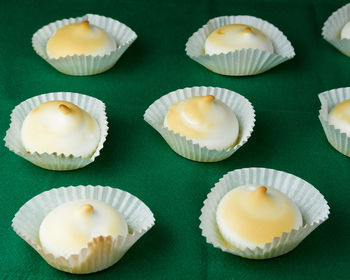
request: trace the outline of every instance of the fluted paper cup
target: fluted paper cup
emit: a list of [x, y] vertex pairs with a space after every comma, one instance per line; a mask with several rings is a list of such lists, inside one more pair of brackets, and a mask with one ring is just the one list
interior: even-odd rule
[[[243, 76], [260, 74], [294, 57], [295, 53], [291, 44], [283, 33], [270, 23], [261, 19], [251, 16], [223, 16], [212, 19], [189, 38], [186, 44], [186, 53], [189, 57], [215, 73], [232, 76]], [[206, 40], [210, 33], [219, 28], [229, 24], [245, 24], [256, 28], [265, 34], [272, 41], [274, 48], [274, 53], [272, 53], [258, 49], [246, 49], [238, 50], [224, 54], [225, 53], [210, 55], [205, 54], [204, 48]]]
[[335, 89], [328, 91], [323, 92], [319, 94], [319, 98], [321, 103], [321, 108], [319, 112], [319, 118], [320, 120], [328, 141], [335, 149], [346, 156], [350, 157], [350, 137], [347, 136], [347, 134], [342, 132], [333, 125], [330, 125], [328, 121], [328, 115], [333, 108], [333, 107], [342, 102], [350, 98], [350, 87], [345, 88], [341, 88]]
[[[329, 218], [329, 207], [324, 197], [317, 189], [307, 182], [296, 176], [284, 172], [271, 169], [259, 168], [245, 168], [232, 171], [223, 176], [208, 195], [201, 210], [200, 223], [200, 227], [207, 242], [223, 251], [246, 258], [255, 259], [264, 259], [276, 257], [286, 253], [293, 249], [307, 236], [322, 223]], [[299, 229], [284, 233], [279, 237], [275, 237], [271, 243], [267, 243], [264, 247], [256, 247], [255, 249], [243, 248], [236, 248], [228, 244], [223, 238], [219, 231], [216, 220], [216, 212], [218, 204], [225, 194], [237, 187], [248, 184], [252, 184], [268, 186], [278, 190], [285, 194], [296, 203], [303, 217], [303, 226]]]
[[[141, 200], [127, 192], [115, 188], [98, 186], [71, 186], [52, 189], [36, 196], [23, 205], [16, 214], [12, 222], [12, 226], [15, 232], [34, 248], [50, 265], [60, 270], [72, 273], [82, 274], [96, 272], [104, 269], [113, 265], [130, 249], [132, 245], [154, 225], [155, 220], [152, 212]], [[84, 199], [100, 200], [110, 205], [124, 217], [128, 225], [129, 231], [128, 236], [118, 236], [116, 239], [111, 236], [100, 236], [95, 238], [89, 242], [87, 247], [82, 249], [78, 254], [71, 255], [68, 258], [56, 256], [42, 248], [39, 238], [39, 229], [43, 220], [49, 212], [58, 206], [64, 203], [76, 200], [86, 200]]]
[[[32, 44], [35, 51], [40, 56], [57, 70], [65, 74], [81, 76], [98, 74], [106, 71], [113, 67], [118, 60], [137, 37], [136, 33], [127, 26], [120, 22], [111, 18], [92, 14], [88, 14], [82, 17], [65, 19], [56, 21], [45, 26], [38, 30], [32, 37]], [[58, 29], [68, 24], [81, 22], [86, 20], [103, 29], [113, 37], [118, 47], [110, 53], [102, 56], [82, 55], [77, 55], [62, 57], [57, 59], [48, 57], [46, 50], [46, 46], [48, 41]]]
[[[144, 114], [145, 121], [158, 131], [173, 150], [180, 155], [191, 160], [203, 162], [216, 162], [227, 158], [239, 149], [243, 145], [247, 142], [252, 133], [255, 121], [255, 112], [251, 103], [243, 96], [235, 92], [226, 89], [213, 87], [193, 87], [176, 90], [162, 97], [151, 104]], [[239, 139], [235, 146], [222, 150], [209, 149], [206, 147], [201, 147], [185, 137], [166, 128], [163, 124], [168, 111], [171, 106], [181, 100], [192, 97], [199, 96], [205, 96], [208, 95], [213, 95], [217, 99], [223, 102], [234, 111], [239, 123]]]
[[[101, 101], [93, 97], [77, 93], [67, 92], [54, 92], [36, 96], [25, 100], [14, 108], [11, 114], [11, 120], [10, 127], [7, 131], [4, 139], [5, 145], [11, 151], [38, 166], [46, 169], [55, 170], [72, 170], [81, 168], [93, 162], [98, 155], [99, 155], [107, 136], [108, 126], [105, 110], [105, 104]], [[33, 153], [28, 152], [23, 145], [21, 138], [21, 129], [25, 118], [34, 108], [41, 104], [53, 100], [61, 100], [71, 102], [89, 113], [98, 123], [100, 130], [100, 140], [96, 150], [92, 152], [91, 156], [87, 157], [78, 157], [71, 155], [67, 156], [63, 154]]]
[[341, 39], [340, 36], [341, 31], [344, 26], [350, 19], [350, 3], [340, 8], [331, 15], [324, 24], [322, 31], [322, 37], [346, 56], [350, 56], [350, 39]]

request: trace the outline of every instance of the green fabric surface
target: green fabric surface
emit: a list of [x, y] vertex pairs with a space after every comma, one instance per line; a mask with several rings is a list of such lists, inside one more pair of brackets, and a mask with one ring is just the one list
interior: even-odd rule
[[[249, 279], [350, 279], [350, 262], [349, 159], [332, 148], [327, 141], [318, 118], [319, 102], [318, 93], [335, 88], [349, 86], [350, 60], [321, 38], [321, 29], [328, 16], [347, 2], [330, 0], [310, 1], [267, 0], [257, 1], [238, 0], [168, 1], [114, 0], [38, 1], [1, 1], [0, 6], [0, 78], [1, 112], [0, 125], [3, 138], [8, 128], [12, 109], [23, 100], [44, 93], [59, 91], [77, 92], [96, 97], [105, 102], [109, 126], [109, 134], [99, 157], [91, 164], [77, 171], [58, 172], [41, 169], [11, 152], [3, 144], [0, 150], [0, 175], [1, 181], [0, 204], [0, 279]], [[24, 241], [11, 229], [11, 220], [22, 205], [37, 194], [55, 187], [87, 184], [111, 186], [123, 189], [138, 197], [150, 207], [156, 218], [155, 226], [133, 246], [117, 264], [101, 272], [89, 275], [73, 275], [53, 269]], [[331, 208], [330, 218], [312, 233], [293, 251], [281, 257], [260, 261], [244, 259], [221, 251], [206, 243], [199, 227], [200, 210], [207, 195], [216, 182], [229, 171], [247, 167], [265, 167], [292, 173], [311, 183], [324, 195]], [[173, 90], [194, 86], [216, 86], [236, 91], [250, 100], [256, 111], [256, 125], [249, 141], [231, 157], [219, 163], [201, 163], [189, 161], [175, 154], [157, 132], [143, 120], [143, 113], [153, 101]], [[260, 75], [249, 77], [226, 77], [211, 72], [187, 57], [184, 50], [187, 39], [211, 18], [224, 15], [252, 15], [268, 21], [280, 29], [292, 43], [296, 53], [295, 58]], [[110, 71], [95, 76], [75, 77], [59, 73], [35, 53], [31, 45], [32, 34], [46, 24], [61, 19], [81, 16], [88, 12], [113, 17], [131, 27], [139, 37]]]

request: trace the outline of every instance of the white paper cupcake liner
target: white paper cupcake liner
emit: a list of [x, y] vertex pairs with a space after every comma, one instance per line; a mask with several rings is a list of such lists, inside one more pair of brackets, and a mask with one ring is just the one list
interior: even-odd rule
[[[201, 210], [200, 222], [200, 227], [203, 235], [208, 243], [211, 243], [214, 247], [219, 248], [223, 251], [246, 258], [255, 259], [265, 259], [279, 256], [288, 252], [295, 248], [303, 239], [328, 218], [329, 212], [329, 206], [321, 193], [309, 183], [291, 174], [271, 169], [259, 168], [245, 168], [229, 172], [215, 184], [215, 186], [208, 195]], [[297, 230], [293, 230], [287, 233], [283, 233], [281, 237], [274, 238], [272, 242], [266, 244], [263, 248], [257, 247], [254, 249], [244, 248], [234, 248], [228, 245], [221, 235], [216, 222], [216, 213], [217, 207], [222, 197], [231, 190], [242, 185], [253, 184], [263, 185], [275, 188], [285, 194], [295, 202], [299, 208], [303, 217], [303, 226]]]
[[340, 8], [331, 15], [324, 24], [322, 30], [322, 34], [323, 38], [331, 44], [341, 52], [347, 56], [350, 56], [350, 39], [340, 39], [340, 34], [343, 27], [350, 19], [350, 3]]
[[[144, 120], [159, 132], [173, 150], [180, 155], [191, 160], [203, 162], [216, 162], [227, 158], [237, 151], [241, 146], [247, 142], [252, 133], [255, 121], [255, 112], [251, 103], [244, 97], [239, 94], [229, 90], [221, 88], [209, 87], [191, 87], [174, 91], [162, 97], [151, 104], [144, 114]], [[164, 120], [168, 111], [171, 106], [181, 100], [196, 96], [204, 96], [209, 94], [220, 100], [232, 109], [236, 115], [239, 123], [239, 141], [235, 146], [224, 150], [219, 150], [209, 149], [205, 147], [201, 147], [185, 137], [166, 128], [163, 125]]]
[[[50, 265], [60, 270], [72, 273], [79, 273], [79, 274], [96, 272], [104, 269], [116, 263], [129, 249], [132, 245], [154, 225], [155, 220], [152, 212], [141, 200], [127, 192], [115, 188], [98, 186], [71, 186], [52, 189], [36, 196], [23, 205], [16, 214], [12, 222], [12, 226], [15, 232], [34, 248]], [[110, 237], [98, 237], [89, 242], [88, 247], [83, 249], [77, 255], [72, 255], [68, 258], [62, 257], [56, 257], [42, 248], [39, 239], [39, 232], [40, 224], [48, 213], [55, 208], [60, 205], [68, 201], [87, 199], [100, 200], [110, 205], [124, 216], [127, 222], [130, 233], [126, 236]]]
[[[223, 16], [209, 20], [208, 23], [201, 28], [190, 37], [186, 44], [186, 54], [191, 58], [210, 70], [223, 75], [236, 76], [254, 75], [262, 73], [294, 57], [295, 53], [293, 47], [283, 33], [274, 26], [266, 21], [252, 16]], [[247, 49], [239, 50], [225, 54], [206, 55], [204, 51], [205, 42], [209, 34], [220, 27], [230, 24], [244, 24], [252, 26], [263, 32], [273, 43], [274, 49], [274, 53], [269, 52], [256, 49]]]
[[350, 137], [348, 137], [346, 133], [343, 133], [333, 125], [330, 125], [328, 121], [328, 116], [329, 112], [333, 109], [333, 107], [342, 102], [350, 98], [350, 87], [345, 88], [341, 88], [335, 89], [328, 91], [323, 92], [319, 94], [319, 98], [321, 103], [321, 108], [319, 112], [319, 118], [320, 120], [328, 141], [335, 149], [346, 156], [350, 157]]
[[[115, 65], [115, 64], [121, 56], [137, 37], [136, 33], [131, 29], [119, 21], [106, 17], [92, 14], [88, 14], [82, 17], [65, 19], [56, 21], [45, 26], [38, 30], [32, 37], [32, 44], [35, 52], [50, 64], [57, 70], [65, 74], [72, 75], [92, 75], [101, 73], [108, 70]], [[117, 49], [103, 56], [94, 56], [78, 55], [62, 57], [55, 59], [49, 58], [46, 52], [46, 46], [48, 41], [55, 32], [64, 25], [85, 21], [86, 19], [92, 24], [99, 26], [111, 35], [117, 43]]]
[[[13, 152], [36, 165], [46, 169], [55, 170], [72, 170], [84, 167], [94, 161], [97, 156], [99, 155], [107, 136], [108, 126], [104, 103], [96, 98], [81, 94], [68, 92], [54, 92], [33, 97], [26, 100], [21, 103], [14, 108], [11, 114], [11, 122], [10, 127], [7, 131], [4, 139], [6, 148], [7, 147]], [[53, 100], [62, 100], [70, 102], [87, 111], [97, 122], [100, 128], [100, 140], [96, 149], [90, 157], [76, 157], [72, 155], [68, 156], [61, 154], [57, 155], [56, 153], [51, 154], [45, 153], [40, 154], [36, 152], [34, 153], [30, 153], [26, 151], [22, 143], [21, 136], [21, 130], [23, 122], [27, 115], [36, 107], [41, 104]]]

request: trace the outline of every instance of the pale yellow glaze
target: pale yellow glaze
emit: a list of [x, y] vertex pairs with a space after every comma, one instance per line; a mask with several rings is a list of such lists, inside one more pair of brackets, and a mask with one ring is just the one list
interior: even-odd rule
[[69, 24], [57, 30], [55, 34], [48, 40], [47, 45], [47, 52], [50, 58], [56, 58], [77, 55], [92, 55], [98, 53], [99, 50], [104, 49], [106, 45], [110, 44], [111, 39], [109, 34], [102, 29], [96, 26], [88, 24], [90, 23], [87, 20], [80, 23], [75, 23]]
[[193, 143], [198, 144], [202, 147], [206, 147], [210, 149], [215, 149], [220, 150], [233, 146], [237, 139], [239, 131], [239, 124], [235, 114], [226, 104], [211, 95], [207, 95], [205, 96], [198, 96], [184, 99], [176, 103], [170, 107], [164, 120], [164, 126], [173, 131], [192, 140]]
[[[248, 26], [246, 27], [242, 30], [242, 34], [243, 33], [251, 34], [253, 31], [251, 27]], [[263, 34], [265, 37], [267, 36]]]
[[91, 214], [94, 209], [92, 205], [90, 204], [85, 204], [81, 206], [79, 206], [81, 207], [77, 210], [80, 211], [82, 215], [87, 215]]
[[272, 241], [274, 237], [279, 237], [284, 232], [289, 232], [296, 226], [298, 218], [297, 208], [291, 200], [283, 194], [270, 196], [265, 186], [261, 186], [253, 190], [246, 188], [239, 188], [235, 189], [226, 195], [221, 201], [218, 208], [217, 217], [224, 226], [226, 233], [229, 231], [239, 239], [242, 239], [247, 242], [261, 245]]
[[227, 53], [232, 51], [251, 48], [254, 49], [259, 49], [271, 52], [273, 52], [273, 46], [271, 40], [263, 33], [257, 29], [253, 27], [242, 24], [230, 24], [221, 27], [209, 34], [206, 40], [205, 45], [205, 52], [210, 55], [215, 54], [223, 53]]
[[95, 200], [79, 200], [66, 203], [59, 206], [50, 212], [45, 218], [40, 226], [39, 235], [41, 243], [44, 249], [56, 256], [63, 256], [67, 257], [71, 254], [77, 253], [83, 248], [87, 247], [87, 244], [94, 238], [100, 236], [109, 236], [116, 237], [119, 235], [125, 236], [128, 232], [128, 228], [125, 219], [111, 206], [101, 201]]
[[336, 118], [350, 125], [350, 99], [348, 99], [338, 104], [331, 110], [330, 115], [332, 115], [333, 118]]
[[66, 101], [50, 101], [41, 104], [32, 110], [25, 119], [22, 126], [21, 133], [22, 142], [27, 151], [32, 153], [36, 152], [41, 153], [55, 153], [68, 155], [72, 154], [78, 156], [87, 156], [95, 150], [98, 144], [100, 135], [98, 123], [85, 111], [81, 109], [76, 105]]
[[[169, 128], [178, 134], [192, 138], [199, 138], [206, 137], [209, 132], [210, 126], [209, 112], [211, 104], [215, 99], [215, 97], [211, 95], [204, 96], [189, 98], [185, 102], [181, 101], [175, 104], [169, 109], [166, 120]], [[196, 129], [196, 124], [202, 124], [204, 123], [208, 123], [208, 129], [206, 134], [205, 131]], [[181, 116], [183, 113], [187, 115], [187, 118], [191, 120], [192, 123], [184, 122]]]

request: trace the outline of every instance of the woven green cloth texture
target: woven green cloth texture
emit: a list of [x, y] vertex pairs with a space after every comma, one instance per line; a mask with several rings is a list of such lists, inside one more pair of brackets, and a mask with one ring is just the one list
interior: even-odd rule
[[[42, 280], [47, 279], [278, 279], [348, 279], [350, 275], [350, 221], [349, 198], [350, 159], [333, 149], [327, 141], [318, 118], [319, 103], [318, 94], [329, 89], [350, 86], [350, 60], [321, 38], [321, 29], [327, 18], [348, 1], [322, 0], [256, 0], [144, 1], [140, 0], [16, 1], [0, 2], [0, 91], [1, 105], [0, 130], [3, 138], [9, 126], [11, 110], [18, 104], [26, 99], [40, 94], [58, 91], [76, 92], [96, 97], [105, 102], [109, 126], [109, 134], [99, 157], [91, 164], [80, 170], [65, 172], [58, 172], [41, 169], [11, 152], [2, 144], [0, 148], [0, 176], [1, 180], [0, 201], [0, 279]], [[18, 210], [25, 202], [41, 192], [62, 186], [90, 185], [118, 187], [138, 197], [150, 207], [156, 218], [156, 225], [133, 246], [117, 264], [104, 271], [89, 275], [73, 275], [53, 269], [25, 242], [11, 229], [11, 221]], [[199, 227], [200, 210], [207, 195], [216, 182], [227, 172], [244, 167], [265, 167], [292, 173], [311, 183], [324, 195], [331, 208], [330, 218], [306, 238], [295, 250], [281, 257], [260, 261], [244, 259], [221, 251], [206, 243]], [[249, 141], [229, 159], [215, 163], [200, 163], [187, 160], [175, 154], [157, 132], [143, 120], [143, 113], [153, 101], [173, 90], [194, 86], [215, 86], [235, 91], [249, 99], [256, 110], [256, 125]], [[216, 74], [187, 57], [184, 49], [188, 38], [211, 18], [225, 15], [251, 15], [264, 19], [279, 28], [291, 42], [297, 54], [294, 58], [260, 75], [248, 77], [229, 77]], [[41, 27], [56, 20], [84, 15], [88, 13], [99, 14], [117, 19], [132, 28], [139, 37], [110, 71], [95, 76], [75, 77], [59, 73], [35, 53], [31, 44], [31, 36]]]

